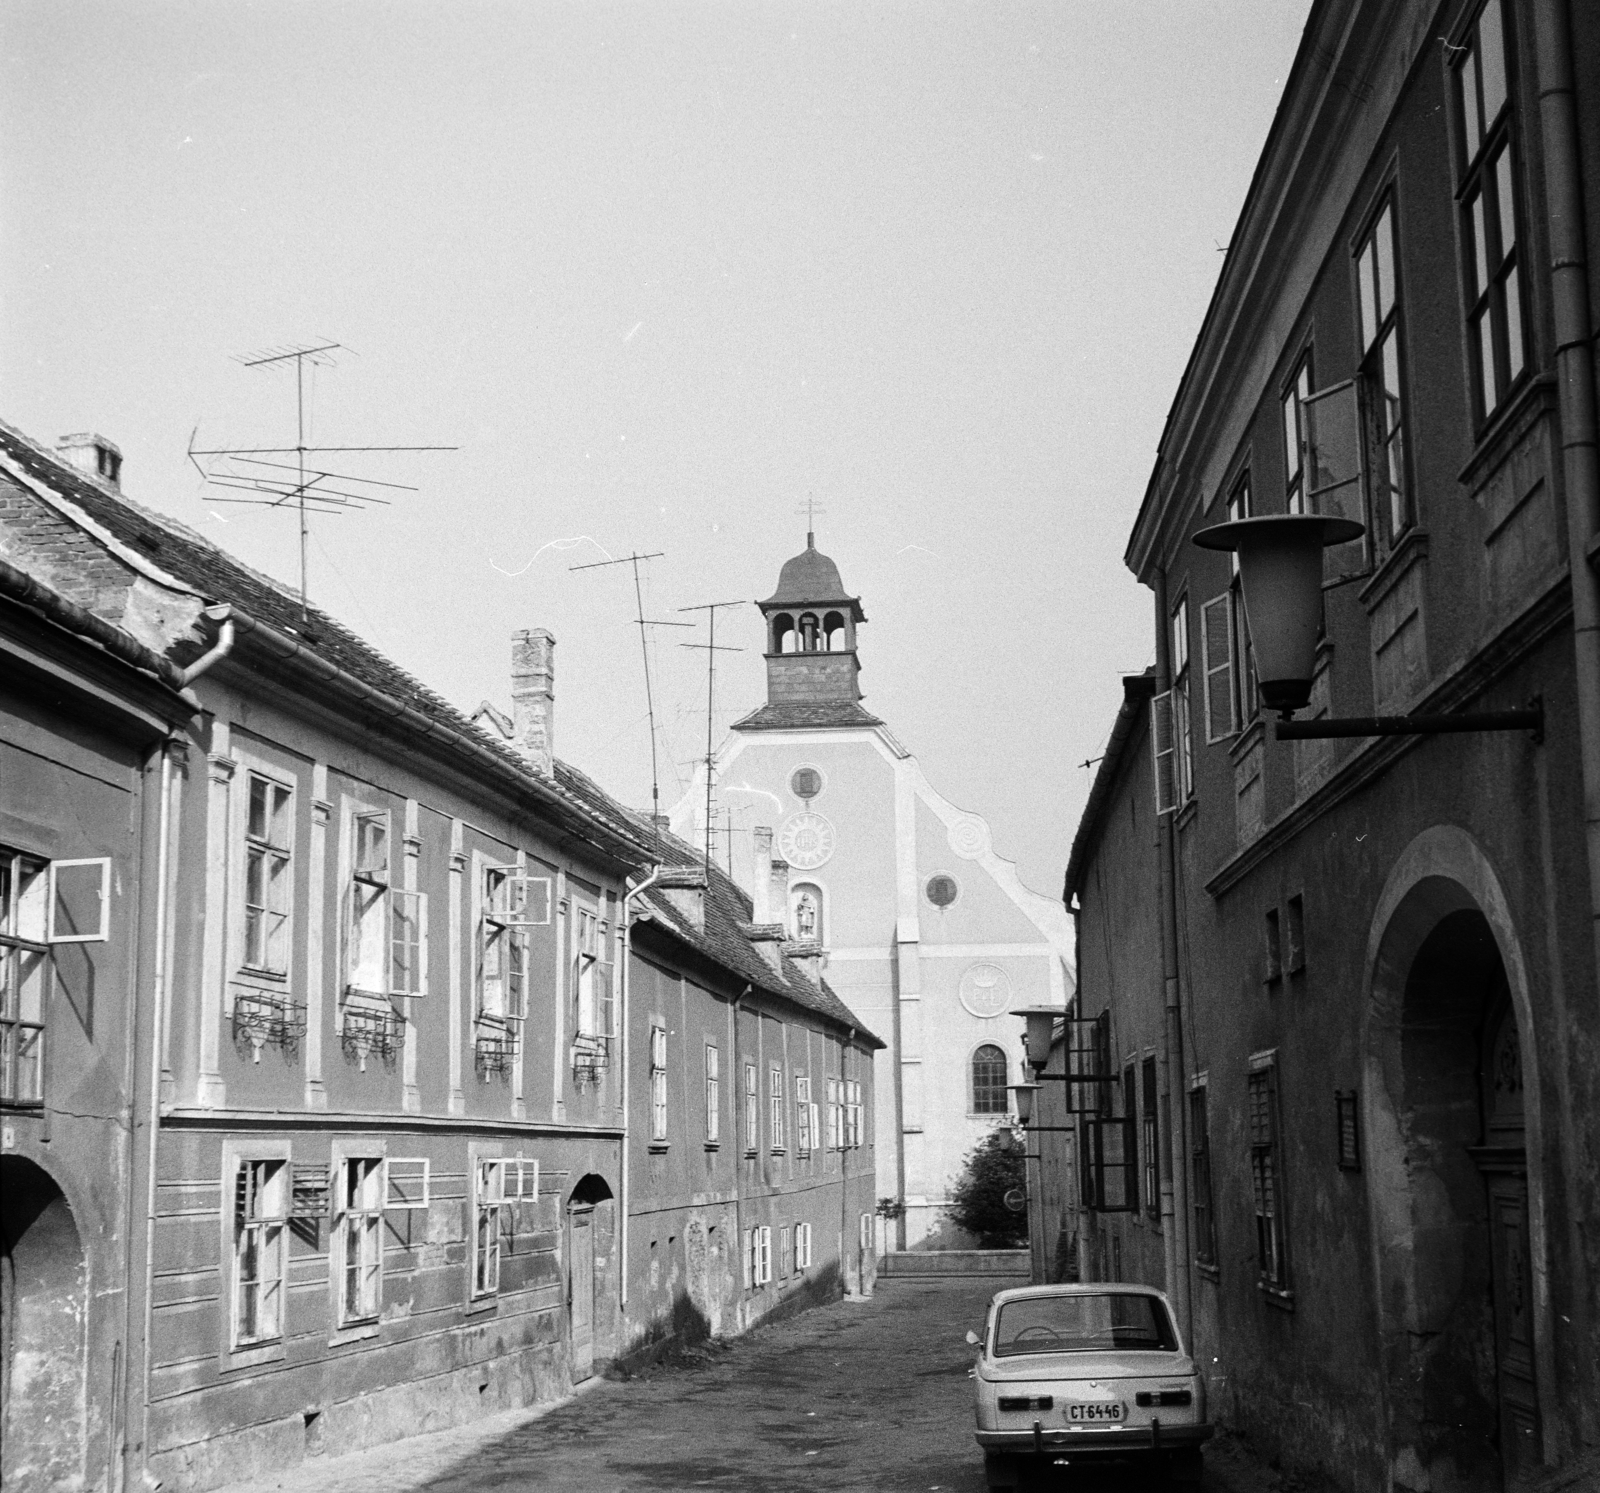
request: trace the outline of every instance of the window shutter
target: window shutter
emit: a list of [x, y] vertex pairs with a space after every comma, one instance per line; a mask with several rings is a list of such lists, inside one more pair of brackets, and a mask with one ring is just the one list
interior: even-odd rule
[[[1349, 380], [1311, 394], [1301, 403], [1306, 445], [1307, 512], [1350, 519], [1368, 525], [1365, 486], [1363, 425], [1358, 382]], [[1335, 585], [1367, 573], [1370, 568], [1369, 533], [1323, 550], [1323, 585]]]
[[384, 1194], [384, 1208], [398, 1210], [425, 1209], [429, 1206], [430, 1162], [428, 1158], [388, 1158], [385, 1163]]
[[329, 1214], [331, 1186], [328, 1166], [317, 1163], [294, 1163], [292, 1169], [291, 1216], [297, 1218], [324, 1218]]
[[235, 1181], [234, 1214], [236, 1222], [242, 1224], [250, 1219], [250, 1167], [248, 1163], [240, 1163], [236, 1172]]
[[1153, 697], [1150, 703], [1150, 730], [1153, 754], [1155, 809], [1157, 815], [1171, 813], [1176, 806], [1176, 791], [1172, 710], [1172, 696], [1170, 690]]
[[1231, 737], [1238, 729], [1234, 711], [1234, 641], [1231, 635], [1230, 594], [1226, 591], [1201, 605], [1201, 637], [1205, 681], [1207, 744], [1213, 744]]

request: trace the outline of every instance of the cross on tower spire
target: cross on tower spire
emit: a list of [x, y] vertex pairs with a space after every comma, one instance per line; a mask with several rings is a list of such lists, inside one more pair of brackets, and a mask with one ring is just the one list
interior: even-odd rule
[[796, 512], [805, 514], [807, 518], [807, 548], [815, 550], [814, 519], [815, 515], [825, 513], [826, 509], [814, 499], [814, 496], [808, 493], [806, 500], [797, 508]]

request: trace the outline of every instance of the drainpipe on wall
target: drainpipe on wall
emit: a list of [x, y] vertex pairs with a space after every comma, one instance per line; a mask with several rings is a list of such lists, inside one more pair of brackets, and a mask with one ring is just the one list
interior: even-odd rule
[[[1158, 857], [1165, 1026], [1160, 1060], [1162, 1071], [1161, 1091], [1167, 1105], [1166, 1129], [1169, 1145], [1169, 1177], [1160, 1188], [1167, 1291], [1176, 1309], [1185, 1342], [1192, 1346], [1192, 1315], [1189, 1270], [1186, 1107], [1183, 1101], [1183, 1058], [1176, 906], [1177, 842], [1174, 811], [1158, 817]], [[1156, 694], [1169, 690], [1172, 684], [1166, 574], [1162, 568], [1155, 577], [1156, 633]]]
[[1563, 0], [1536, 0], [1532, 10], [1544, 162], [1552, 303], [1567, 514], [1568, 555], [1571, 584], [1581, 769], [1595, 970], [1600, 974], [1600, 572], [1600, 457], [1597, 453], [1596, 387], [1587, 278], [1587, 238], [1573, 71], [1569, 5]]
[[620, 1255], [621, 1259], [619, 1301], [620, 1308], [625, 1311], [628, 1304], [629, 1255], [629, 1206], [631, 1158], [628, 1145], [631, 1114], [631, 1077], [627, 1043], [631, 1009], [631, 919], [628, 905], [655, 882], [663, 868], [658, 864], [635, 886], [629, 878], [624, 878], [625, 891], [621, 923], [623, 944], [621, 964], [622, 977], [621, 1006], [618, 1037], [618, 1059], [622, 1080], [622, 1133], [620, 1142], [621, 1162], [619, 1169], [620, 1203]]
[[[739, 1263], [741, 1286], [740, 1306], [745, 1305], [742, 1290], [745, 1245], [742, 1226], [742, 1165], [744, 1148], [740, 1142], [739, 1126], [743, 1119], [743, 1074], [739, 1050], [739, 1018], [741, 1003], [752, 992], [753, 986], [747, 982], [742, 993], [732, 1001], [732, 1020], [733, 1092], [735, 1100], [735, 1121], [733, 1129], [735, 1180], [734, 1194], [736, 1247], [739, 1252]], [[741, 1319], [743, 1313], [736, 1311], [735, 1316], [742, 1332], [746, 1324]]]
[[[1082, 1181], [1084, 1174], [1084, 1128], [1081, 1116], [1071, 1116], [1069, 1121], [1075, 1125], [1073, 1161], [1076, 1173], [1069, 1179], [1076, 1200], [1077, 1234], [1077, 1259], [1078, 1279], [1085, 1282], [1091, 1280], [1091, 1255], [1090, 1242], [1092, 1219], [1083, 1197]], [[1082, 903], [1074, 892], [1069, 910], [1073, 919], [1074, 950], [1082, 949], [1081, 937]], [[1070, 1007], [1079, 1019], [1084, 1019], [1086, 1009], [1080, 964], [1077, 971], [1078, 983]], [[1066, 1060], [1069, 1065], [1072, 1060], [1069, 1049]], [[1070, 1038], [1067, 1045], [1070, 1050]]]
[[[161, 1485], [148, 1471], [154, 1248], [157, 1213], [158, 1141], [160, 1121], [161, 1073], [167, 998], [168, 924], [173, 783], [171, 743], [162, 742], [157, 845], [155, 930], [150, 1009], [150, 1048], [145, 1147], [146, 1171], [143, 1278], [140, 1283], [142, 1317], [139, 1413], [141, 1482], [152, 1491]], [[185, 688], [233, 650], [235, 638], [233, 623], [224, 616], [215, 645], [183, 671], [182, 683]], [[131, 1472], [129, 1449], [125, 1441], [123, 1483], [126, 1488]], [[131, 1396], [134, 1375], [129, 1374], [127, 1393]], [[125, 1428], [132, 1418], [124, 1414]]]

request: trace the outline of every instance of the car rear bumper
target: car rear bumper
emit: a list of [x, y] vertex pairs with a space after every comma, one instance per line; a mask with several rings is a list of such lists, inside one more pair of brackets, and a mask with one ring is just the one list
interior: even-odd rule
[[1025, 1430], [975, 1431], [976, 1440], [986, 1451], [1031, 1454], [1115, 1456], [1198, 1447], [1214, 1435], [1214, 1427], [1209, 1424], [1166, 1425], [1156, 1422], [1149, 1425], [1082, 1428], [1045, 1428], [1041, 1426]]

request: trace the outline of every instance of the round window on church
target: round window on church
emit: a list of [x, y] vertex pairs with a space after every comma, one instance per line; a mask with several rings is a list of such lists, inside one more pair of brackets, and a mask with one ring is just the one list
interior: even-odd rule
[[791, 790], [796, 797], [804, 801], [810, 801], [821, 794], [823, 787], [823, 779], [820, 770], [812, 766], [803, 766], [796, 769], [791, 775], [790, 784]]
[[926, 884], [925, 891], [928, 901], [936, 907], [943, 909], [953, 904], [959, 896], [959, 886], [953, 877], [943, 872], [931, 877]]

